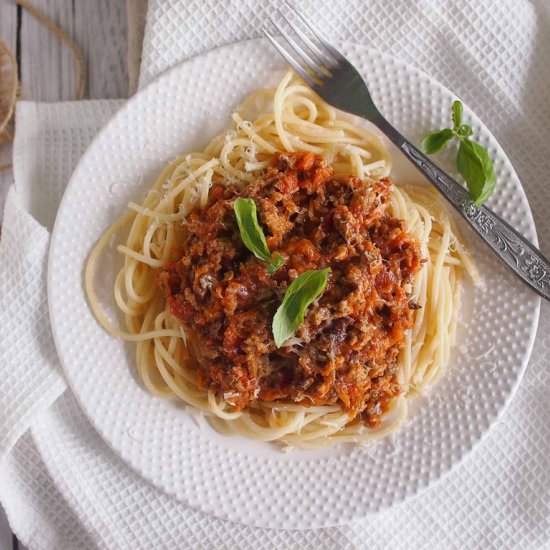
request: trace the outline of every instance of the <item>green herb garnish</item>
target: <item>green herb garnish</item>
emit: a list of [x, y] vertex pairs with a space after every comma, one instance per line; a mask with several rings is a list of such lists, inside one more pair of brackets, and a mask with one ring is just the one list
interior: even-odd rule
[[456, 161], [457, 168], [467, 184], [471, 200], [478, 206], [487, 200], [494, 190], [496, 179], [493, 163], [486, 149], [482, 146], [469, 138], [474, 134], [470, 126], [462, 123], [462, 114], [463, 110], [462, 103], [458, 100], [453, 103], [452, 110], [452, 116], [453, 128], [447, 128], [429, 133], [423, 140], [421, 146], [423, 151], [427, 154], [433, 154], [447, 146], [449, 142], [456, 138], [460, 141]]
[[246, 247], [259, 259], [268, 263], [267, 271], [271, 275], [285, 263], [285, 259], [280, 254], [276, 253], [273, 257], [268, 247], [264, 233], [258, 222], [256, 204], [251, 198], [238, 198], [235, 202], [234, 209], [240, 233], [241, 238]]
[[275, 253], [272, 260], [269, 264], [267, 270], [269, 275], [271, 275], [276, 272], [279, 268], [283, 266], [286, 260], [285, 259], [281, 254], [277, 253]]
[[306, 311], [309, 306], [325, 289], [331, 269], [327, 268], [322, 270], [310, 270], [303, 273], [296, 278], [288, 287], [282, 302], [275, 314], [272, 324], [272, 329], [276, 346], [278, 348], [289, 338], [293, 335], [303, 321]]

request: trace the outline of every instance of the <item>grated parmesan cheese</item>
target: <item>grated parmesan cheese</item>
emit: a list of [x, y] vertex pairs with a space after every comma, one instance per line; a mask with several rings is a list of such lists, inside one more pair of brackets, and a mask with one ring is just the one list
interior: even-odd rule
[[[239, 397], [241, 395], [237, 392], [225, 392], [223, 395], [224, 400], [235, 398]], [[231, 404], [233, 405], [232, 402]]]

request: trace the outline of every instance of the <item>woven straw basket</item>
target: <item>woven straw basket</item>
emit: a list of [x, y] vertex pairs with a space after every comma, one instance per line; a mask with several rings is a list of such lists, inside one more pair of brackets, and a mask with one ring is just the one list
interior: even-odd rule
[[4, 42], [0, 39], [0, 146], [4, 144], [12, 141], [14, 128], [12, 115], [14, 110], [18, 86], [16, 61], [12, 53]]

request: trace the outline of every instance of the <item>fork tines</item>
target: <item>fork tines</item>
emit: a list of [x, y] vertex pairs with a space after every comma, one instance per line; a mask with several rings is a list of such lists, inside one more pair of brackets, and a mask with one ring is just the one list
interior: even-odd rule
[[[277, 12], [278, 18], [282, 20], [283, 24], [292, 31], [292, 34], [276, 21], [274, 17], [269, 17], [269, 21], [280, 36], [279, 40], [271, 33], [265, 25], [261, 26], [262, 31], [290, 66], [314, 89], [321, 85], [326, 77], [330, 77], [339, 62], [340, 54], [322, 38], [319, 32], [312, 23], [288, 2], [284, 2], [292, 14], [292, 18], [287, 17], [279, 8]], [[301, 23], [297, 23], [297, 19], [301, 20]]]

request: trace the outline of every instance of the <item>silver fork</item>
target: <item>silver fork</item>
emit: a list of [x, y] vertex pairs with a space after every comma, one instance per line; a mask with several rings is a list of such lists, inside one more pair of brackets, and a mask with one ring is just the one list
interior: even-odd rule
[[326, 41], [315, 26], [291, 5], [285, 2], [293, 16], [289, 19], [278, 9], [279, 16], [286, 24], [287, 30], [270, 17], [271, 23], [280, 35], [280, 40], [276, 39], [264, 25], [262, 31], [285, 60], [308, 84], [319, 96], [334, 107], [368, 120], [375, 124], [437, 188], [500, 259], [527, 285], [545, 299], [550, 301], [550, 263], [539, 250], [485, 205], [478, 207], [470, 200], [466, 189], [438, 167], [414, 145], [396, 130], [383, 116], [374, 103], [364, 80], [352, 64], [335, 48]]

